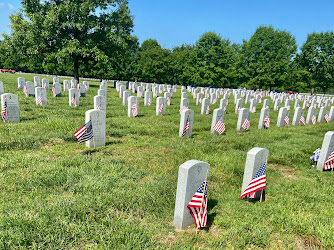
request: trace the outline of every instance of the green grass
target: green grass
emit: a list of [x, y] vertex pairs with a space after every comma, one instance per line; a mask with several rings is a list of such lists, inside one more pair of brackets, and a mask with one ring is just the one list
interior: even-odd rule
[[[312, 168], [309, 159], [315, 149], [321, 147], [324, 134], [334, 129], [333, 123], [283, 128], [276, 128], [277, 111], [272, 111], [274, 103], [270, 102], [271, 126], [269, 130], [257, 130], [261, 104], [257, 104], [257, 113], [250, 114], [251, 128], [249, 132], [236, 132], [237, 117], [234, 113], [233, 95], [230, 100], [225, 118], [227, 131], [225, 135], [210, 135], [210, 129], [213, 109], [219, 107], [219, 103], [210, 106], [211, 114], [207, 116], [200, 115], [200, 107], [195, 105], [195, 101], [189, 94], [190, 108], [195, 111], [193, 137], [188, 139], [178, 137], [179, 121], [180, 88], [171, 101], [172, 105], [167, 107], [165, 116], [155, 116], [155, 99], [151, 106], [144, 106], [141, 98], [139, 108], [140, 118], [127, 118], [127, 111], [109, 82], [106, 127], [106, 146], [94, 150], [86, 148], [84, 144], [78, 145], [73, 134], [84, 122], [85, 111], [93, 107], [93, 98], [97, 93], [99, 83], [90, 81], [90, 90], [85, 98], [80, 98], [80, 108], [69, 108], [67, 92], [63, 92], [63, 97], [54, 99], [48, 91], [48, 105], [43, 107], [35, 105], [35, 100], [24, 96], [23, 92], [16, 89], [18, 75], [1, 74], [0, 79], [4, 84], [5, 91], [19, 95], [21, 123], [0, 123], [0, 249], [21, 248], [84, 249], [99, 248], [194, 248], [334, 248], [334, 214], [332, 193], [334, 177], [333, 173], [321, 173]], [[207, 162], [211, 165], [208, 196], [208, 227], [196, 233], [194, 227], [181, 231], [174, 229], [173, 223], [178, 167], [190, 158]], [[252, 147], [263, 147], [269, 149], [266, 196], [267, 200], [262, 203], [251, 203], [239, 200], [246, 155]], [[33, 75], [23, 75], [28, 80], [33, 80]]]

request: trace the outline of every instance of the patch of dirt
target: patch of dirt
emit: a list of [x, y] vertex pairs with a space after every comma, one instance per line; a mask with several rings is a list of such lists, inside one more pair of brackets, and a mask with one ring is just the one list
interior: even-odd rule
[[297, 174], [296, 176], [297, 170], [295, 169], [291, 169], [293, 168], [281, 165], [271, 164], [269, 165], [268, 163], [268, 168], [270, 168], [282, 173], [284, 177], [292, 179], [298, 179]]
[[164, 246], [168, 247], [172, 247], [174, 246], [176, 241], [176, 237], [175, 237], [174, 233], [170, 232], [166, 235], [162, 234], [157, 235], [157, 237], [158, 241], [164, 245]]
[[296, 245], [298, 249], [323, 249], [323, 248], [319, 239], [311, 236], [307, 236], [302, 238], [297, 238], [296, 241]]

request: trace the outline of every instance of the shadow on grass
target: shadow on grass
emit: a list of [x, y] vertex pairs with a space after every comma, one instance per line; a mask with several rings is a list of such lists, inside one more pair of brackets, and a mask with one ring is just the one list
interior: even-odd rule
[[119, 144], [123, 144], [123, 142], [119, 140], [115, 141], [112, 141], [106, 142], [106, 146], [110, 145]]
[[38, 119], [35, 117], [31, 117], [33, 118], [20, 118], [20, 121], [26, 121], [34, 120]]
[[218, 200], [214, 199], [210, 199], [208, 200], [207, 209], [207, 215], [208, 213], [207, 220], [207, 225], [204, 229], [205, 231], [209, 231], [212, 224], [213, 224], [214, 218], [215, 218], [217, 214], [216, 212], [212, 213], [209, 212], [218, 204]]

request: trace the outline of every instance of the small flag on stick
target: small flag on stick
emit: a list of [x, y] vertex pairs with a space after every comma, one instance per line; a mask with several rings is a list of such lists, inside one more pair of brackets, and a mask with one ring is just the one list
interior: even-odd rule
[[78, 139], [78, 143], [81, 143], [90, 140], [92, 137], [93, 139], [93, 133], [92, 124], [91, 120], [88, 122], [74, 133], [75, 137]]

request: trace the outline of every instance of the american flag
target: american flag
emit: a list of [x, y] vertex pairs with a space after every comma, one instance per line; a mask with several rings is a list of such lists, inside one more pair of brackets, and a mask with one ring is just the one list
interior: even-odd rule
[[141, 98], [143, 94], [143, 92], [141, 91], [138, 92], [138, 97], [140, 97]]
[[264, 126], [267, 130], [270, 126], [270, 120], [269, 116], [266, 116], [264, 119]]
[[77, 138], [79, 143], [81, 143], [90, 140], [92, 137], [93, 139], [93, 133], [92, 124], [91, 120], [88, 122], [74, 133], [75, 137]]
[[77, 107], [76, 97], [75, 92], [72, 97], [71, 102], [74, 107]]
[[260, 98], [259, 101], [259, 103], [262, 103], [262, 98]]
[[40, 94], [37, 98], [37, 105], [41, 105], [42, 107], [43, 103], [43, 100], [41, 95]]
[[202, 98], [199, 98], [199, 104], [202, 104]]
[[151, 98], [148, 98], [147, 106], [148, 104], [150, 106], [152, 102], [151, 103]]
[[238, 105], [236, 113], [239, 114], [240, 110], [240, 107]]
[[88, 91], [88, 85], [85, 84], [85, 91]]
[[166, 101], [167, 105], [170, 105], [170, 98], [168, 97], [167, 96]]
[[182, 107], [180, 108], [179, 112], [181, 113], [183, 111], [188, 109], [188, 103], [184, 103]]
[[290, 110], [290, 105], [288, 105], [286, 106], [287, 110]]
[[329, 112], [328, 112], [324, 115], [324, 119], [326, 122], [327, 124], [329, 121]]
[[159, 87], [159, 93], [161, 94], [163, 92], [162, 88]]
[[252, 112], [255, 113], [256, 111], [256, 106], [253, 106], [252, 108]]
[[161, 115], [164, 109], [164, 103], [162, 103], [159, 107], [158, 112], [159, 110], [159, 112]]
[[56, 91], [55, 87], [52, 87], [52, 92], [54, 97], [56, 97]]
[[205, 115], [206, 113], [206, 115], [210, 114], [210, 109], [209, 104], [206, 109]]
[[138, 108], [136, 103], [134, 103], [131, 108], [132, 116], [135, 117], [138, 115]]
[[215, 104], [217, 100], [216, 97], [214, 100], [213, 98], [212, 104]]
[[81, 97], [81, 88], [79, 83], [78, 86], [78, 97]]
[[96, 110], [101, 110], [101, 102], [99, 99], [96, 106]]
[[249, 130], [250, 126], [250, 121], [249, 114], [244, 120], [241, 126], [244, 130]]
[[196, 228], [199, 228], [206, 227], [207, 221], [207, 180], [204, 180], [201, 185], [194, 195], [191, 199], [187, 206], [194, 220]]
[[23, 91], [26, 96], [27, 96], [27, 88], [26, 83], [23, 88]]
[[6, 122], [7, 120], [8, 122], [8, 115], [7, 106], [7, 102], [5, 99], [4, 105], [1, 110], [1, 114], [2, 120]]
[[213, 128], [216, 132], [217, 131], [220, 135], [224, 133], [226, 129], [225, 126], [223, 116], [223, 114], [216, 123]]
[[264, 163], [259, 169], [247, 187], [243, 192], [240, 197], [240, 199], [244, 197], [249, 198], [255, 198], [256, 196], [256, 192], [260, 190], [265, 189], [266, 185], [266, 162], [264, 162]]
[[37, 87], [38, 85], [37, 84], [37, 80], [34, 80], [34, 86]]
[[224, 112], [226, 115], [226, 106], [224, 106]]
[[190, 127], [190, 122], [189, 117], [188, 115], [185, 126], [182, 133], [182, 137], [184, 137], [189, 129]]
[[158, 92], [156, 88], [155, 93], [155, 97], [159, 96], [158, 95]]
[[314, 114], [311, 119], [312, 124], [315, 125], [316, 123], [316, 118], [317, 112], [315, 113]]
[[130, 82], [129, 84], [129, 90], [133, 89], [132, 88], [132, 84]]
[[284, 125], [289, 126], [289, 120], [290, 112], [285, 116], [284, 121]]
[[309, 109], [309, 105], [310, 104], [306, 103], [305, 108], [306, 110]]
[[45, 82], [43, 87], [46, 89], [48, 89], [48, 86], [46, 82]]
[[323, 170], [328, 170], [333, 168], [334, 166], [334, 152], [332, 152], [329, 156], [325, 163], [323, 168], [325, 169]]
[[304, 111], [300, 118], [298, 123], [304, 125], [305, 125]]

